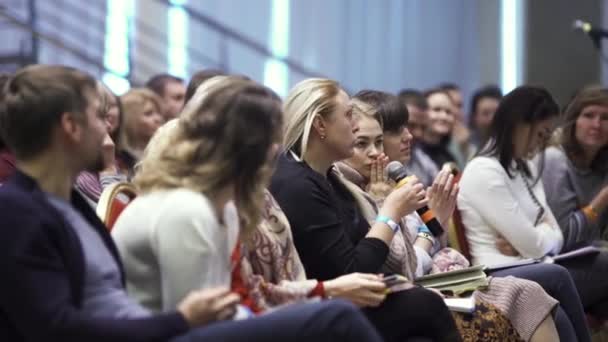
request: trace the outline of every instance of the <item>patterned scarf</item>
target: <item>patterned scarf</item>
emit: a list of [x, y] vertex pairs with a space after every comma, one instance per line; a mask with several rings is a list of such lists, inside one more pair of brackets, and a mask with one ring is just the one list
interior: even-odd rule
[[[360, 173], [345, 163], [340, 162], [335, 164], [333, 171], [338, 179], [353, 196], [363, 216], [367, 219], [371, 226], [374, 222], [377, 215], [378, 210], [385, 198], [373, 198], [365, 192], [366, 181]], [[389, 249], [389, 254], [383, 266], [381, 271], [385, 273], [395, 273], [405, 275], [409, 280], [414, 280], [417, 263], [416, 254], [412, 242], [409, 238], [404, 218], [401, 223], [402, 230], [397, 232], [394, 236]]]

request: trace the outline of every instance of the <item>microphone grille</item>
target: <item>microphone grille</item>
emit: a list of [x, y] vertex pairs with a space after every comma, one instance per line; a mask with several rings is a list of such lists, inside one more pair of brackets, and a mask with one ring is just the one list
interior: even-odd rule
[[584, 33], [588, 33], [591, 29], [591, 24], [587, 22], [580, 20], [579, 21], [578, 19], [573, 22], [573, 29], [583, 31]]
[[392, 161], [386, 166], [386, 170], [389, 178], [393, 179], [394, 180], [400, 177], [403, 172], [404, 174], [404, 168], [402, 164], [398, 161]]

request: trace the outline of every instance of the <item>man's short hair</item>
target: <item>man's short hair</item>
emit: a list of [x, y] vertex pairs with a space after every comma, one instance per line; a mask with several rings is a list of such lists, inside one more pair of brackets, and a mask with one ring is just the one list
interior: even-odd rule
[[184, 83], [184, 79], [165, 73], [161, 73], [163, 74], [158, 74], [153, 76], [146, 82], [145, 87], [153, 91], [160, 96], [163, 97], [165, 92], [166, 84], [170, 82], [174, 82], [182, 84]]
[[63, 113], [70, 112], [81, 117], [86, 122], [85, 112], [88, 103], [87, 92], [97, 92], [95, 79], [86, 73], [70, 67], [47, 65], [34, 65], [20, 69], [5, 83], [2, 101], [0, 101], [0, 127], [1, 135], [9, 149], [20, 159], [24, 160], [34, 157], [48, 147], [54, 127], [59, 123]]
[[398, 95], [399, 99], [403, 105], [409, 105], [417, 108], [423, 111], [428, 110], [428, 102], [426, 98], [422, 92], [418, 90], [414, 89], [405, 89], [400, 91]]
[[197, 88], [203, 83], [208, 80], [216, 76], [223, 76], [228, 74], [223, 71], [215, 69], [205, 69], [195, 73], [191, 78], [186, 90], [185, 99], [185, 104], [189, 101], [195, 93]]
[[450, 91], [460, 91], [460, 87], [457, 84], [449, 82], [443, 82], [437, 86], [438, 89], [449, 92]]

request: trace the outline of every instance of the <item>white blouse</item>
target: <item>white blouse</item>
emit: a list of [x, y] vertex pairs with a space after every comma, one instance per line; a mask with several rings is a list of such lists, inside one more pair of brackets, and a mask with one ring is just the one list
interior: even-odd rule
[[179, 302], [192, 290], [221, 286], [229, 287], [231, 279], [231, 256], [237, 242], [239, 227], [238, 213], [234, 204], [230, 202], [224, 207], [223, 216], [224, 225], [220, 224], [210, 201], [202, 194], [186, 189], [156, 191], [137, 197], [121, 214], [112, 231], [112, 235], [117, 245], [123, 261], [127, 280], [127, 288], [129, 295], [133, 296], [144, 306], [154, 311], [162, 311], [175, 310]]
[[[495, 265], [512, 262], [526, 258], [539, 258], [545, 255], [559, 253], [563, 244], [563, 237], [558, 224], [548, 205], [541, 180], [533, 184], [538, 170], [532, 162], [527, 163], [533, 176], [529, 181], [533, 192], [540, 205], [544, 208], [544, 214], [535, 226], [540, 207], [533, 199], [520, 172], [512, 171], [513, 179], [509, 176], [496, 158], [486, 157], [475, 157], [466, 167], [460, 181], [460, 190], [457, 201], [469, 244], [473, 264]], [[507, 239], [520, 255], [515, 257], [503, 255], [495, 245], [498, 235]]]

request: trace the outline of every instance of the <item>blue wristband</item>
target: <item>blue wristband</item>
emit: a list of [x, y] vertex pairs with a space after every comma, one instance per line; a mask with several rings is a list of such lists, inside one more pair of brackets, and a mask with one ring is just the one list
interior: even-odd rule
[[376, 222], [380, 222], [385, 224], [389, 226], [394, 233], [396, 233], [400, 228], [399, 224], [394, 221], [390, 218], [386, 216], [380, 215], [378, 215], [375, 220]]
[[427, 224], [422, 224], [422, 225], [418, 227], [418, 233], [425, 233], [433, 235], [432, 234], [430, 230], [426, 225]]

